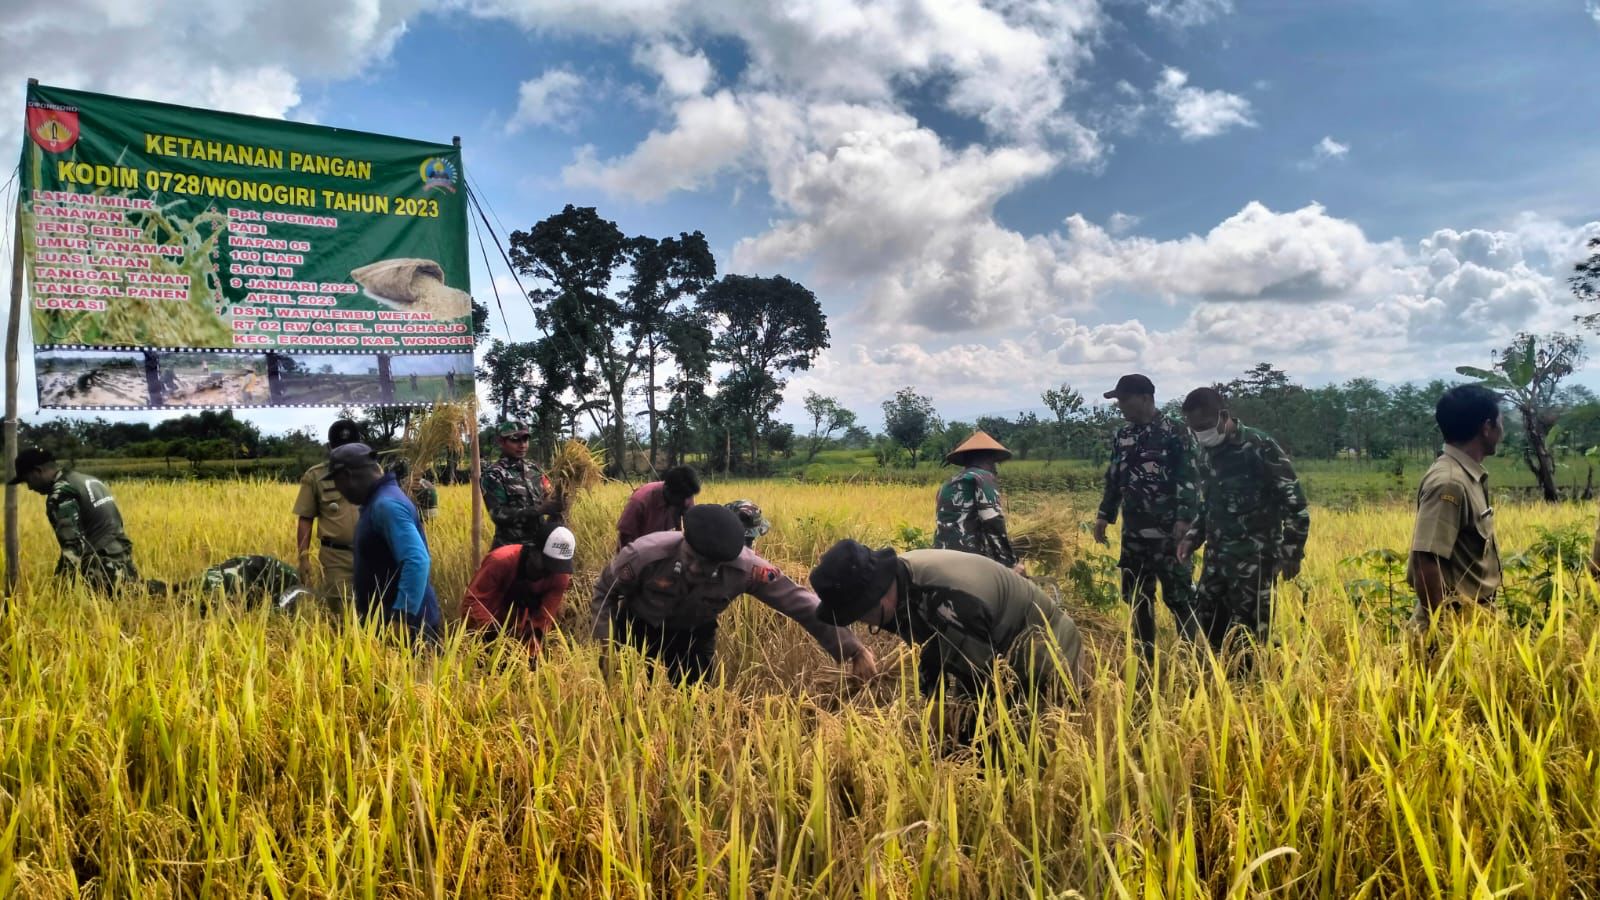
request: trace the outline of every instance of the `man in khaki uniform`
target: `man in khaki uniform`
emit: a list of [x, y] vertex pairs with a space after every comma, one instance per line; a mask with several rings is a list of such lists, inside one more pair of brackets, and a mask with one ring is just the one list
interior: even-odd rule
[[[336, 488], [327, 463], [320, 463], [308, 469], [301, 479], [299, 492], [293, 510], [298, 519], [297, 539], [298, 573], [303, 584], [317, 584], [320, 596], [335, 604], [349, 597], [354, 577], [353, 550], [356, 526], [360, 512], [359, 506], [347, 501]], [[329, 432], [329, 450], [361, 441], [363, 436], [354, 422], [343, 418], [333, 423]], [[317, 556], [320, 565], [320, 578], [313, 583], [310, 547], [314, 523], [319, 545]]]
[[1463, 385], [1445, 392], [1436, 405], [1436, 420], [1446, 443], [1443, 451], [1423, 477], [1418, 495], [1418, 510], [1408, 566], [1408, 580], [1419, 596], [1412, 622], [1415, 627], [1426, 629], [1435, 613], [1443, 609], [1491, 605], [1502, 578], [1484, 458], [1493, 455], [1504, 436], [1498, 394], [1478, 385]]

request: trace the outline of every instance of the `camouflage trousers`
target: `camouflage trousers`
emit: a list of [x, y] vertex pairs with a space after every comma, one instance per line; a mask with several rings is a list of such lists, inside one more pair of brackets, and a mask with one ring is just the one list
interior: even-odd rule
[[1175, 546], [1169, 543], [1131, 543], [1125, 540], [1119, 561], [1122, 598], [1131, 606], [1131, 619], [1135, 639], [1139, 642], [1141, 652], [1148, 662], [1153, 656], [1156, 632], [1155, 609], [1155, 594], [1159, 586], [1162, 601], [1172, 614], [1181, 637], [1191, 641], [1196, 640], [1199, 632], [1194, 599], [1192, 559], [1180, 562], [1176, 557]]
[[[1248, 545], [1216, 553], [1207, 548], [1195, 597], [1196, 616], [1213, 651], [1222, 652], [1231, 636], [1235, 641], [1247, 636], [1254, 644], [1265, 645], [1270, 635], [1278, 560], [1274, 550], [1265, 546]], [[1252, 662], [1247, 648], [1241, 659], [1242, 669], [1249, 670]]]
[[115, 595], [117, 591], [140, 585], [138, 571], [133, 561], [130, 547], [129, 552], [115, 555], [95, 554], [78, 560], [76, 566], [70, 565], [64, 558], [57, 568], [57, 575], [69, 578], [76, 576], [92, 591], [106, 595]]

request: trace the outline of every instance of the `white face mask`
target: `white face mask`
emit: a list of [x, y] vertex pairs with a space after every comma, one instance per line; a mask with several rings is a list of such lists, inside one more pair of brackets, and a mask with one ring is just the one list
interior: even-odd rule
[[1210, 448], [1220, 445], [1224, 441], [1226, 436], [1219, 421], [1218, 426], [1203, 430], [1190, 430], [1201, 447]]

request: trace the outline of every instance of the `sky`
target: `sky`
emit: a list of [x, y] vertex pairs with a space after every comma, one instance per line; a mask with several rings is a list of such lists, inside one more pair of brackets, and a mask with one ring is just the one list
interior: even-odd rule
[[[505, 230], [525, 228], [571, 204], [593, 206], [632, 235], [704, 231], [723, 273], [790, 276], [815, 291], [830, 319], [831, 347], [791, 381], [783, 416], [797, 422], [806, 391], [831, 395], [875, 424], [879, 404], [907, 384], [930, 396], [947, 420], [1037, 408], [1041, 391], [1067, 381], [1095, 400], [1126, 371], [1150, 374], [1163, 400], [1269, 360], [1306, 384], [1370, 377], [1385, 383], [1449, 376], [1459, 364], [1483, 364], [1518, 331], [1572, 330], [1576, 307], [1564, 279], [1600, 226], [1600, 146], [1589, 135], [1600, 101], [1580, 80], [1600, 51], [1600, 0], [1306, 3], [1301, 0], [418, 0], [9, 0], [0, 22], [0, 81], [15, 113], [0, 130], [0, 147], [19, 147], [24, 80], [440, 141], [462, 137], [465, 170]], [[533, 317], [508, 275], [477, 263], [471, 280], [498, 337], [533, 338]], [[270, 430], [327, 424], [333, 413], [288, 410], [249, 414]], [[34, 417], [32, 367], [24, 367], [24, 418]]]

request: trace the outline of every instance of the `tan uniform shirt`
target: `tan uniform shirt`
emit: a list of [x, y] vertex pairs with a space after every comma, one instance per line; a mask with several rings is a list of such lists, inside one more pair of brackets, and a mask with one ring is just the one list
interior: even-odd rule
[[316, 519], [318, 536], [321, 541], [335, 543], [337, 549], [349, 550], [353, 547], [356, 525], [360, 511], [358, 506], [347, 501], [338, 491], [326, 464], [319, 464], [308, 469], [301, 479], [299, 492], [293, 508], [294, 513], [297, 517]]
[[[1418, 495], [1418, 508], [1411, 550], [1433, 554], [1439, 558], [1447, 600], [1490, 603], [1501, 583], [1502, 573], [1495, 536], [1495, 522], [1488, 489], [1488, 475], [1482, 464], [1449, 444], [1423, 477]], [[1408, 562], [1408, 580], [1415, 588], [1417, 579]]]

